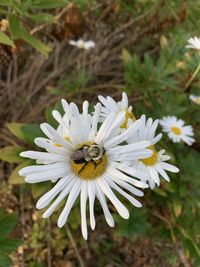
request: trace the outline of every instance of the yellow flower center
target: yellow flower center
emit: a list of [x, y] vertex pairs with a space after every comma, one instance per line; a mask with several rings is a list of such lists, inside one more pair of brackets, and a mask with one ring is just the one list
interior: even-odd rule
[[[105, 152], [100, 158], [101, 159], [96, 160], [92, 159], [88, 161], [84, 160], [86, 161], [82, 163], [78, 163], [71, 159], [70, 161], [70, 165], [73, 172], [73, 173], [81, 179], [84, 180], [93, 180], [102, 175], [105, 171], [107, 167], [108, 163], [108, 158]], [[75, 151], [79, 150], [85, 146], [90, 146], [94, 144], [93, 142], [89, 142], [89, 141], [78, 145], [75, 150]], [[82, 158], [83, 160], [86, 158]]]
[[171, 127], [171, 130], [174, 134], [179, 135], [181, 134], [181, 129], [175, 126]]
[[127, 127], [128, 121], [130, 118], [133, 122], [137, 120], [136, 119], [133, 113], [129, 111], [126, 111], [125, 118], [125, 120], [120, 127], [121, 128], [126, 129]]
[[148, 158], [142, 159], [140, 160], [147, 166], [151, 166], [156, 164], [158, 160], [158, 153], [156, 151], [154, 146], [152, 145], [147, 148], [153, 151], [153, 152], [152, 156]]

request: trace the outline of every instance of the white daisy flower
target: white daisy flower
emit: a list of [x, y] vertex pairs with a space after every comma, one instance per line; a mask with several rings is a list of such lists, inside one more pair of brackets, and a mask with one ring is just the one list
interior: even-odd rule
[[80, 49], [90, 50], [88, 49], [93, 48], [95, 47], [95, 42], [91, 40], [87, 41], [85, 41], [81, 39], [80, 39], [76, 41], [74, 40], [70, 40], [69, 43], [70, 45], [75, 46]]
[[200, 105], [200, 96], [190, 95], [189, 94], [189, 99], [193, 102], [198, 105]]
[[163, 132], [164, 132], [168, 133], [168, 137], [175, 143], [178, 143], [182, 141], [186, 143], [188, 145], [192, 145], [195, 141], [196, 140], [192, 137], [194, 136], [193, 127], [190, 125], [185, 126], [185, 122], [181, 119], [176, 118], [178, 117], [172, 116], [166, 116], [168, 117], [164, 117], [160, 120], [160, 124], [163, 128]]
[[[114, 190], [122, 195], [136, 207], [141, 207], [141, 203], [130, 195], [143, 196], [143, 192], [135, 187], [146, 188], [148, 185], [138, 180], [145, 176], [145, 174], [135, 169], [128, 170], [124, 169], [123, 162], [128, 160], [128, 158], [141, 159], [152, 156], [152, 151], [146, 148], [151, 144], [147, 141], [143, 141], [128, 145], [123, 146], [119, 145], [125, 141], [138, 130], [141, 125], [141, 121], [137, 120], [126, 130], [120, 134], [118, 130], [124, 120], [125, 112], [117, 115], [113, 113], [108, 116], [99, 128], [98, 122], [101, 111], [101, 103], [96, 105], [94, 114], [88, 117], [88, 101], [83, 104], [84, 109], [81, 115], [77, 107], [73, 102], [69, 106], [65, 101], [64, 106], [69, 115], [61, 117], [58, 112], [53, 112], [54, 116], [60, 124], [67, 129], [67, 136], [63, 137], [63, 131], [61, 134], [47, 123], [41, 123], [41, 129], [48, 138], [36, 138], [35, 143], [40, 147], [46, 149], [46, 152], [30, 151], [21, 152], [21, 156], [33, 159], [42, 165], [27, 166], [19, 171], [20, 175], [25, 177], [25, 181], [29, 183], [37, 183], [45, 181], [58, 180], [55, 186], [48, 192], [38, 200], [36, 207], [40, 209], [48, 207], [44, 213], [42, 218], [48, 218], [53, 212], [62, 200], [66, 199], [66, 203], [58, 219], [58, 226], [63, 227], [76, 200], [80, 194], [81, 229], [84, 238], [87, 239], [86, 204], [89, 198], [89, 203], [90, 225], [93, 230], [95, 227], [94, 206], [95, 198], [98, 199], [102, 207], [107, 222], [112, 228], [114, 225], [114, 221], [107, 204], [106, 197], [108, 198], [122, 217], [126, 219], [130, 216], [127, 209], [112, 191]], [[133, 176], [137, 178], [129, 177]]]
[[188, 39], [188, 46], [187, 44], [186, 48], [190, 48], [200, 50], [200, 38], [199, 38], [195, 36], [196, 37], [192, 37]]
[[157, 135], [155, 134], [158, 126], [159, 120], [157, 120], [153, 121], [150, 117], [147, 121], [145, 115], [141, 115], [141, 120], [143, 124], [141, 126], [135, 134], [128, 139], [128, 143], [136, 142], [140, 142], [144, 140], [148, 140], [151, 144], [148, 148], [152, 150], [153, 154], [148, 158], [135, 161], [132, 163], [128, 165], [147, 174], [148, 176], [149, 177], [141, 180], [148, 183], [151, 189], [155, 189], [155, 185], [160, 186], [160, 176], [164, 178], [165, 180], [169, 182], [170, 180], [168, 175], [165, 171], [170, 171], [175, 173], [179, 171], [178, 168], [170, 164], [165, 162], [171, 158], [167, 155], [164, 155], [165, 151], [165, 150], [156, 151], [155, 144], [159, 142], [162, 137], [161, 133]]
[[136, 120], [134, 115], [132, 112], [132, 106], [129, 106], [128, 103], [128, 98], [126, 93], [124, 91], [122, 94], [122, 100], [118, 102], [117, 102], [112, 98], [108, 96], [108, 97], [99, 96], [98, 98], [100, 102], [101, 102], [103, 106], [101, 114], [101, 116], [103, 119], [107, 117], [110, 113], [114, 113], [117, 114], [125, 111], [125, 119], [122, 124], [120, 128], [122, 129], [126, 129], [127, 128]]

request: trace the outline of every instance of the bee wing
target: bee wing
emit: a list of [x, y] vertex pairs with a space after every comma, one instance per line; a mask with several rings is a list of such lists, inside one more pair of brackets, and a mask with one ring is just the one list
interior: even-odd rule
[[77, 150], [72, 154], [71, 159], [74, 160], [78, 160], [86, 157], [88, 153], [86, 150]]

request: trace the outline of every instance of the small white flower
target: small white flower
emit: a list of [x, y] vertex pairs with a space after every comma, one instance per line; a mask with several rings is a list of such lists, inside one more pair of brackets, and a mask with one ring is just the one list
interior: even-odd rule
[[169, 133], [168, 134], [168, 136], [174, 143], [178, 143], [182, 141], [184, 142], [188, 145], [192, 145], [195, 141], [195, 139], [191, 137], [193, 137], [194, 136], [193, 127], [189, 125], [186, 125], [185, 127], [185, 122], [181, 119], [176, 118], [178, 117], [172, 116], [166, 116], [168, 117], [164, 117], [160, 120], [160, 124], [163, 128], [163, 132]]
[[195, 36], [196, 37], [190, 38], [188, 39], [188, 43], [189, 43], [186, 47], [186, 48], [190, 48], [200, 50], [200, 38], [199, 38]]
[[153, 121], [150, 117], [147, 121], [145, 115], [141, 115], [141, 120], [143, 124], [141, 126], [135, 134], [128, 139], [128, 143], [136, 142], [140, 142], [144, 140], [148, 140], [151, 144], [148, 148], [152, 150], [153, 154], [148, 158], [134, 161], [129, 163], [128, 166], [141, 171], [147, 174], [149, 178], [144, 178], [140, 181], [148, 182], [149, 185], [151, 189], [154, 189], [155, 185], [160, 186], [160, 176], [164, 178], [165, 180], [169, 182], [170, 180], [168, 175], [165, 171], [178, 172], [178, 168], [170, 164], [165, 162], [171, 158], [167, 155], [164, 155], [165, 151], [165, 150], [156, 151], [155, 144], [159, 142], [162, 137], [161, 133], [157, 135], [155, 134], [158, 126], [159, 120], [157, 120]]
[[74, 40], [70, 40], [69, 43], [70, 45], [75, 46], [80, 49], [90, 50], [88, 49], [93, 48], [95, 47], [95, 42], [91, 40], [87, 41], [85, 41], [81, 39], [80, 39], [76, 41]]
[[105, 118], [112, 113], [118, 114], [118, 113], [126, 111], [125, 112], [125, 119], [121, 126], [121, 129], [125, 129], [127, 128], [136, 120], [135, 117], [132, 112], [132, 106], [129, 106], [128, 103], [128, 98], [126, 93], [124, 91], [122, 94], [122, 100], [118, 102], [117, 102], [112, 98], [108, 96], [108, 97], [99, 96], [98, 98], [100, 102], [101, 102], [103, 106], [101, 114], [101, 116], [103, 119]]
[[198, 105], [200, 105], [200, 96], [190, 95], [189, 94], [189, 99], [193, 102]]
[[127, 129], [122, 134], [118, 130], [125, 117], [125, 111], [118, 114], [111, 113], [103, 122], [99, 129], [99, 118], [101, 111], [101, 103], [97, 104], [93, 115], [88, 115], [88, 108], [89, 104], [86, 100], [83, 104], [83, 113], [80, 113], [74, 102], [69, 104], [65, 101], [62, 102], [66, 114], [62, 117], [58, 111], [54, 111], [53, 115], [60, 125], [56, 130], [46, 123], [41, 123], [41, 129], [48, 138], [35, 138], [36, 145], [46, 150], [46, 152], [30, 151], [26, 151], [19, 154], [23, 157], [34, 159], [38, 163], [43, 165], [36, 165], [23, 168], [19, 172], [20, 175], [25, 177], [25, 181], [29, 183], [37, 183], [45, 181], [57, 181], [53, 188], [38, 200], [36, 207], [40, 209], [48, 207], [44, 213], [42, 218], [48, 218], [62, 201], [66, 199], [65, 205], [58, 219], [58, 226], [63, 227], [76, 200], [80, 194], [81, 229], [84, 238], [87, 239], [88, 233], [87, 231], [86, 208], [87, 201], [89, 200], [89, 213], [91, 229], [95, 228], [94, 204], [97, 197], [102, 207], [107, 222], [112, 228], [114, 225], [114, 221], [107, 204], [106, 197], [108, 198], [122, 217], [126, 219], [130, 216], [127, 209], [117, 197], [113, 191], [114, 190], [123, 196], [136, 207], [141, 207], [141, 203], [130, 194], [143, 197], [143, 192], [135, 187], [145, 188], [149, 186], [145, 183], [140, 181], [142, 177], [146, 177], [145, 173], [133, 168], [129, 169], [124, 169], [123, 163], [130, 158], [137, 160], [152, 156], [152, 150], [146, 149], [151, 143], [147, 141], [143, 141], [128, 145], [120, 145], [138, 130], [141, 125], [141, 120], [137, 120]]

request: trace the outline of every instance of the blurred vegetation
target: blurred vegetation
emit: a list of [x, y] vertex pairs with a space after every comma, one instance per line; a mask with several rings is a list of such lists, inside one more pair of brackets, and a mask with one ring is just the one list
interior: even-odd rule
[[[58, 16], [66, 7], [66, 1], [36, 0], [6, 1], [0, 0], [0, 17], [9, 21], [9, 30], [0, 32], [0, 41], [5, 52], [9, 46], [23, 48], [19, 55], [23, 60], [18, 71], [20, 85], [15, 80], [8, 86], [6, 82], [5, 73], [1, 72], [5, 103], [3, 110], [5, 125], [2, 135], [3, 142], [0, 151], [0, 159], [10, 164], [2, 164], [2, 195], [9, 195], [3, 189], [8, 183], [12, 190], [11, 194], [18, 198], [22, 208], [12, 207], [20, 216], [26, 216], [23, 237], [17, 235], [23, 242], [23, 261], [32, 267], [47, 266], [47, 258], [52, 260], [53, 266], [76, 266], [77, 261], [69, 235], [69, 231], [57, 229], [56, 222], [59, 210], [52, 216], [51, 221], [41, 220], [41, 213], [33, 208], [37, 198], [49, 189], [48, 182], [28, 186], [18, 174], [19, 169], [35, 162], [19, 158], [19, 153], [28, 148], [34, 149], [34, 137], [43, 136], [38, 123], [45, 120], [57, 128], [57, 124], [50, 113], [55, 108], [62, 112], [59, 99], [64, 98], [81, 103], [85, 97], [95, 104], [97, 94], [111, 95], [120, 101], [121, 92], [125, 90], [129, 96], [130, 102], [137, 117], [144, 113], [154, 119], [167, 115], [175, 115], [194, 127], [196, 141], [192, 147], [181, 144], [174, 144], [164, 135], [161, 144], [172, 157], [172, 162], [181, 169], [179, 174], [170, 174], [171, 183], [162, 182], [160, 187], [152, 191], [146, 190], [142, 209], [137, 210], [130, 206], [130, 219], [126, 221], [116, 216], [117, 227], [113, 230], [106, 226], [99, 206], [96, 207], [97, 229], [91, 236], [89, 242], [85, 243], [79, 233], [80, 224], [79, 207], [75, 207], [69, 219], [69, 228], [87, 266], [134, 266], [159, 266], [163, 267], [188, 266], [196, 267], [200, 266], [200, 157], [200, 108], [189, 100], [189, 94], [200, 94], [200, 72], [186, 89], [186, 85], [200, 62], [200, 55], [197, 51], [185, 49], [188, 38], [199, 34], [200, 16], [200, 0], [183, 1], [179, 0], [161, 1], [152, 0], [122, 1], [74, 1], [85, 17], [89, 17], [90, 30], [85, 35], [96, 42], [96, 48], [88, 54], [84, 51], [73, 51], [67, 45], [69, 38], [78, 36], [67, 33], [72, 29], [66, 28], [66, 35]], [[8, 215], [2, 210], [0, 214], [0, 266], [6, 267], [12, 265], [7, 255], [11, 253], [13, 261], [18, 263], [18, 252], [12, 253], [20, 244], [18, 240], [7, 238], [16, 224], [16, 216]], [[31, 80], [33, 73], [27, 74], [23, 66], [24, 62], [29, 60], [27, 55], [35, 52], [36, 63], [42, 74]], [[9, 97], [12, 101], [12, 110], [22, 108], [23, 113], [17, 117], [15, 112], [7, 110]], [[54, 38], [56, 45], [62, 43], [57, 59], [57, 49], [52, 44]], [[43, 65], [39, 65], [39, 53], [45, 56]], [[10, 87], [14, 92], [14, 97], [10, 96]], [[28, 45], [34, 47], [38, 52], [31, 50]], [[5, 209], [5, 203], [0, 202], [0, 206]], [[18, 52], [14, 51], [14, 58]], [[32, 114], [32, 118], [25, 114]], [[96, 27], [92, 30], [96, 21]]]

